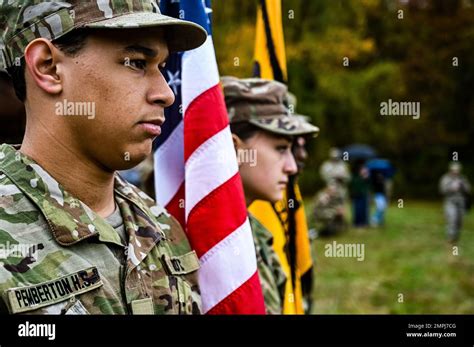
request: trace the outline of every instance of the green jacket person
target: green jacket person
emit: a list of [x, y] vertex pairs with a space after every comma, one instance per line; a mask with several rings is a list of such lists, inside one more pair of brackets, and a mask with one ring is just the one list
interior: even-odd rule
[[161, 15], [155, 1], [148, 0], [72, 1], [24, 1], [2, 1], [0, 9], [0, 28], [3, 42], [2, 57], [11, 76], [18, 96], [25, 103], [27, 116], [26, 134], [22, 146], [1, 145], [0, 152], [0, 312], [32, 314], [186, 314], [199, 313], [201, 304], [197, 278], [198, 260], [180, 226], [167, 212], [142, 192], [119, 177], [115, 171], [134, 167], [150, 154], [153, 140], [159, 135], [164, 118], [164, 109], [174, 103], [174, 96], [160, 71], [170, 52], [196, 48], [206, 40], [207, 35], [200, 26]]

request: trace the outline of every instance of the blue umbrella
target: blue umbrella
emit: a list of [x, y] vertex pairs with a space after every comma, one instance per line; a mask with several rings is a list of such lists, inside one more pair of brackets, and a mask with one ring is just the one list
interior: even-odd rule
[[371, 147], [367, 145], [363, 144], [353, 144], [346, 147], [342, 150], [343, 153], [346, 152], [348, 153], [350, 162], [351, 161], [358, 160], [367, 160], [376, 157], [376, 151]]
[[373, 159], [368, 161], [365, 166], [372, 172], [375, 171], [381, 172], [386, 178], [390, 178], [394, 176], [396, 170], [389, 160], [377, 158], [378, 159]]

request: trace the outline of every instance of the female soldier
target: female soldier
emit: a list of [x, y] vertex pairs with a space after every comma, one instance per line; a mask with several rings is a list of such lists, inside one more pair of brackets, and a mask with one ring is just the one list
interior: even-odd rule
[[[290, 113], [287, 104], [287, 89], [285, 85], [275, 81], [254, 78], [250, 79], [239, 79], [232, 77], [223, 77], [222, 81], [234, 144], [239, 161], [239, 170], [242, 180], [245, 193], [247, 208], [255, 200], [263, 200], [274, 203], [282, 199], [285, 190], [290, 176], [297, 172], [297, 166], [291, 150], [293, 137], [318, 132], [317, 128]], [[272, 247], [273, 241], [272, 235], [256, 218], [249, 214], [257, 255], [257, 265], [264, 296], [267, 313], [272, 314], [280, 314], [282, 310], [282, 303], [285, 286], [287, 279], [276, 254]]]

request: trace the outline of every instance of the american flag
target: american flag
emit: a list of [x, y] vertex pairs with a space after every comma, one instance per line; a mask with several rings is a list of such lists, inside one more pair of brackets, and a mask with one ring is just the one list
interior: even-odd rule
[[166, 110], [166, 121], [162, 129], [162, 135], [157, 139], [155, 155], [155, 184], [157, 201], [181, 222], [200, 260], [199, 281], [202, 297], [204, 314], [264, 314], [265, 310], [259, 277], [257, 271], [255, 250], [247, 213], [242, 185], [230, 131], [225, 103], [219, 81], [219, 76], [211, 32], [211, 11], [210, 0], [162, 0], [160, 6], [163, 14], [195, 22], [207, 29], [208, 37], [204, 45], [189, 52], [173, 54], [168, 61], [164, 74], [176, 97], [175, 105]]

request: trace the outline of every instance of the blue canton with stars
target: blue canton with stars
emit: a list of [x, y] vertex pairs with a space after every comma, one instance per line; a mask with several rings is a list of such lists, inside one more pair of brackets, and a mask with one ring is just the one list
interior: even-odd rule
[[[154, 146], [155, 150], [165, 142], [177, 126], [179, 125], [183, 118], [182, 109], [181, 83], [182, 79], [181, 73], [182, 69], [182, 59], [183, 53], [175, 53], [170, 55], [166, 67], [163, 72], [164, 76], [174, 93], [176, 98], [174, 104], [165, 110], [165, 114], [166, 120], [162, 127], [162, 133], [155, 141]], [[212, 18], [211, 0], [162, 0], [160, 3], [160, 11], [165, 15], [194, 22], [200, 25], [207, 30], [209, 36], [212, 34], [211, 26]]]

